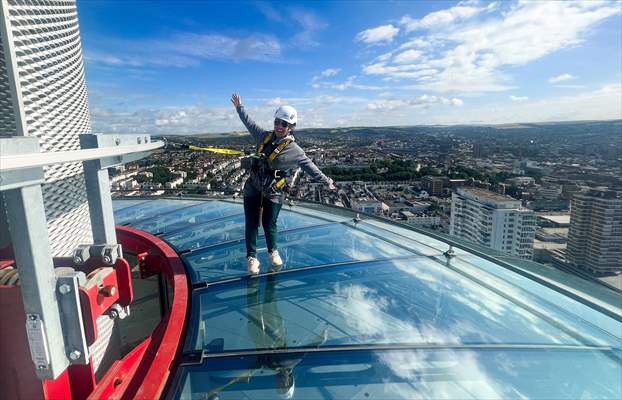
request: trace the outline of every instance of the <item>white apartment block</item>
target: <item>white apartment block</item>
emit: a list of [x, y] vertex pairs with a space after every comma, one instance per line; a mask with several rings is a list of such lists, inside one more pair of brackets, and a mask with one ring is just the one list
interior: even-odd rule
[[501, 195], [481, 189], [471, 189], [459, 188], [452, 196], [450, 231], [451, 235], [483, 245], [523, 259], [532, 259], [534, 238], [536, 229], [536, 217], [533, 211], [521, 207], [520, 201], [507, 196]]

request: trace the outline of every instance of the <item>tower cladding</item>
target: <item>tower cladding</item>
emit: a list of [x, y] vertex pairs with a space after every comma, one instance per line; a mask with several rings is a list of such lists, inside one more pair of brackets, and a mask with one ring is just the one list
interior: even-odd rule
[[[54, 152], [80, 149], [79, 134], [91, 133], [87, 94], [76, 4], [75, 1], [53, 0], [0, 0], [0, 136], [29, 136], [38, 138], [41, 152]], [[45, 167], [46, 184], [42, 187], [50, 241], [53, 256], [69, 256], [79, 243], [93, 243], [82, 163], [76, 162]]]

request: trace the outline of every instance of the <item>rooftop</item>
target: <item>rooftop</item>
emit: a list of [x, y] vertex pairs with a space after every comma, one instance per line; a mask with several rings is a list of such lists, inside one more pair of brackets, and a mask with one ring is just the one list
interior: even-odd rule
[[[177, 250], [186, 266], [193, 289], [184, 353], [171, 390], [173, 398], [440, 398], [577, 398], [587, 393], [597, 398], [622, 396], [620, 384], [621, 312], [615, 305], [620, 293], [542, 265], [506, 257], [479, 247], [362, 214], [362, 220], [353, 219], [352, 211], [313, 204], [285, 206], [279, 218], [280, 252], [286, 264], [279, 270], [269, 269], [264, 239], [257, 240], [263, 273], [253, 279], [246, 275], [243, 208], [240, 200], [114, 200], [116, 221], [154, 233]], [[454, 255], [448, 256], [451, 243]]]
[[462, 193], [469, 195], [476, 196], [480, 198], [495, 202], [502, 203], [520, 203], [520, 201], [513, 198], [509, 196], [489, 191], [484, 189], [472, 188], [458, 188], [457, 190], [459, 194]]

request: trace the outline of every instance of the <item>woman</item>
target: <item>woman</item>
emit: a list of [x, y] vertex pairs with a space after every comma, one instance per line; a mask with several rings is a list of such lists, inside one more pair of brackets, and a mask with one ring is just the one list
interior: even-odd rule
[[[245, 234], [247, 253], [247, 268], [250, 275], [259, 273], [260, 263], [256, 255], [256, 244], [260, 215], [266, 239], [270, 262], [273, 267], [280, 267], [283, 263], [277, 249], [277, 218], [283, 203], [284, 191], [292, 182], [294, 173], [299, 167], [314, 180], [327, 184], [331, 190], [336, 190], [334, 182], [320, 171], [295, 141], [293, 134], [297, 121], [297, 112], [292, 106], [281, 106], [275, 111], [274, 131], [267, 131], [259, 127], [247, 114], [241, 102], [239, 94], [233, 94], [231, 100], [236, 109], [241, 120], [257, 144], [257, 151], [252, 163], [250, 175], [245, 183], [244, 190]], [[262, 207], [264, 212], [259, 213]]]

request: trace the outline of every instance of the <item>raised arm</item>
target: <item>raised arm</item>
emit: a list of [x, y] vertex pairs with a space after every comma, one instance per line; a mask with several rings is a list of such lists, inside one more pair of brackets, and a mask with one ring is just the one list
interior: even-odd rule
[[239, 117], [255, 141], [258, 142], [262, 140], [267, 132], [256, 124], [248, 115], [245, 110], [243, 105], [242, 105], [240, 96], [237, 93], [232, 95], [231, 101], [235, 107]]
[[329, 186], [329, 189], [335, 190], [336, 188], [332, 179], [328, 177], [323, 173], [321, 171], [306, 154], [302, 150], [297, 157], [297, 163], [300, 168], [306, 173], [310, 176], [313, 181], [322, 182]]

